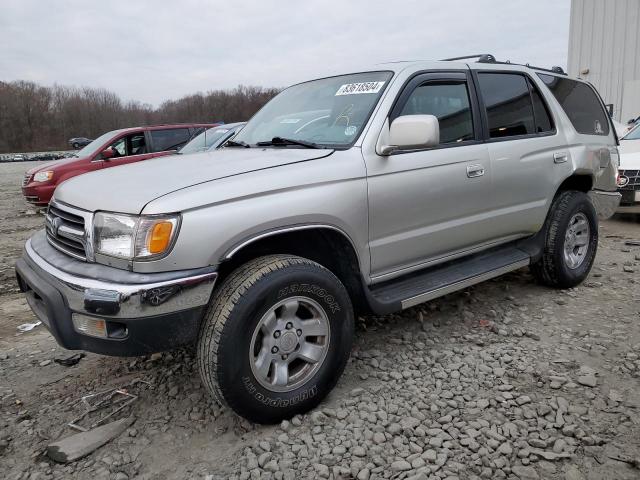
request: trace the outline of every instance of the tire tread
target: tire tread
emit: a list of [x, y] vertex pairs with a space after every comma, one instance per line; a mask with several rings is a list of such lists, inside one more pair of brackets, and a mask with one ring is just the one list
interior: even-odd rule
[[218, 352], [222, 340], [224, 328], [231, 315], [234, 307], [251, 287], [267, 275], [278, 270], [297, 265], [309, 265], [329, 271], [315, 262], [304, 258], [291, 255], [270, 255], [251, 260], [234, 271], [227, 277], [212, 298], [203, 319], [198, 343], [197, 356], [198, 367], [202, 381], [206, 389], [219, 404], [234, 408], [227, 401], [218, 380], [218, 366], [225, 361]]
[[[568, 214], [575, 203], [585, 201], [589, 201], [587, 195], [582, 192], [569, 190], [560, 193], [553, 201], [544, 226], [544, 240], [545, 242], [542, 256], [538, 262], [530, 265], [530, 271], [539, 282], [545, 285], [555, 288], [567, 288], [567, 280], [563, 279], [557, 262], [558, 248], [563, 248], [564, 236], [561, 230], [561, 224]], [[595, 257], [595, 251], [589, 254]], [[591, 233], [597, 235], [597, 231]]]

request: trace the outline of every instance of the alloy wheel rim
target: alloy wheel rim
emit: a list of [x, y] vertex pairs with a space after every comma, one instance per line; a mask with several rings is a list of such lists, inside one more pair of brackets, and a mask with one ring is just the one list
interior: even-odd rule
[[590, 240], [590, 227], [588, 219], [584, 213], [578, 212], [571, 217], [565, 234], [564, 249], [564, 257], [566, 265], [571, 269], [575, 269], [581, 266], [587, 256]]
[[269, 309], [262, 317], [256, 326], [250, 343], [249, 358], [252, 372], [256, 380], [266, 389], [276, 392], [288, 392], [300, 387], [310, 380], [322, 365], [327, 355], [330, 341], [330, 323], [325, 310], [313, 299], [301, 295], [282, 300]]

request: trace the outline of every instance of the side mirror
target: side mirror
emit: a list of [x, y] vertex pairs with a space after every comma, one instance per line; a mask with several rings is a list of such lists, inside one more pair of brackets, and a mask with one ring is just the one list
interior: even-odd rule
[[389, 129], [388, 144], [381, 147], [380, 152], [383, 155], [389, 155], [396, 150], [428, 148], [439, 145], [439, 123], [437, 117], [430, 115], [406, 115], [397, 118], [393, 121]]
[[109, 159], [114, 157], [114, 152], [112, 148], [110, 147], [108, 147], [101, 152], [101, 158], [105, 160]]

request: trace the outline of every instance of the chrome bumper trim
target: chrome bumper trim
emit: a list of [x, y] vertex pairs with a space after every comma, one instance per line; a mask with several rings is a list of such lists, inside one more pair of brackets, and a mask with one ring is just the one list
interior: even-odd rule
[[63, 271], [46, 261], [34, 251], [30, 238], [25, 245], [25, 258], [35, 265], [46, 278], [64, 297], [70, 309], [75, 312], [115, 319], [120, 318], [132, 319], [167, 314], [202, 306], [207, 304], [213, 289], [217, 275], [216, 271], [169, 280], [139, 284], [115, 283], [73, 275]]

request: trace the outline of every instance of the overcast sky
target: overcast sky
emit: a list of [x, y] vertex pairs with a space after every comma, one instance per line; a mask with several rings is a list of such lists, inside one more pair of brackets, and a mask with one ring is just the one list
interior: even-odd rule
[[454, 0], [447, 2], [432, 0], [209, 0], [125, 0], [0, 0], [0, 80], [32, 80], [46, 85], [59, 84], [108, 88], [127, 100], [132, 99], [156, 105], [165, 100], [200, 91], [234, 87], [238, 85], [284, 86], [331, 71], [392, 60], [433, 59], [476, 53], [493, 53], [498, 59], [544, 66], [559, 65], [566, 68], [567, 56], [570, 0]]

